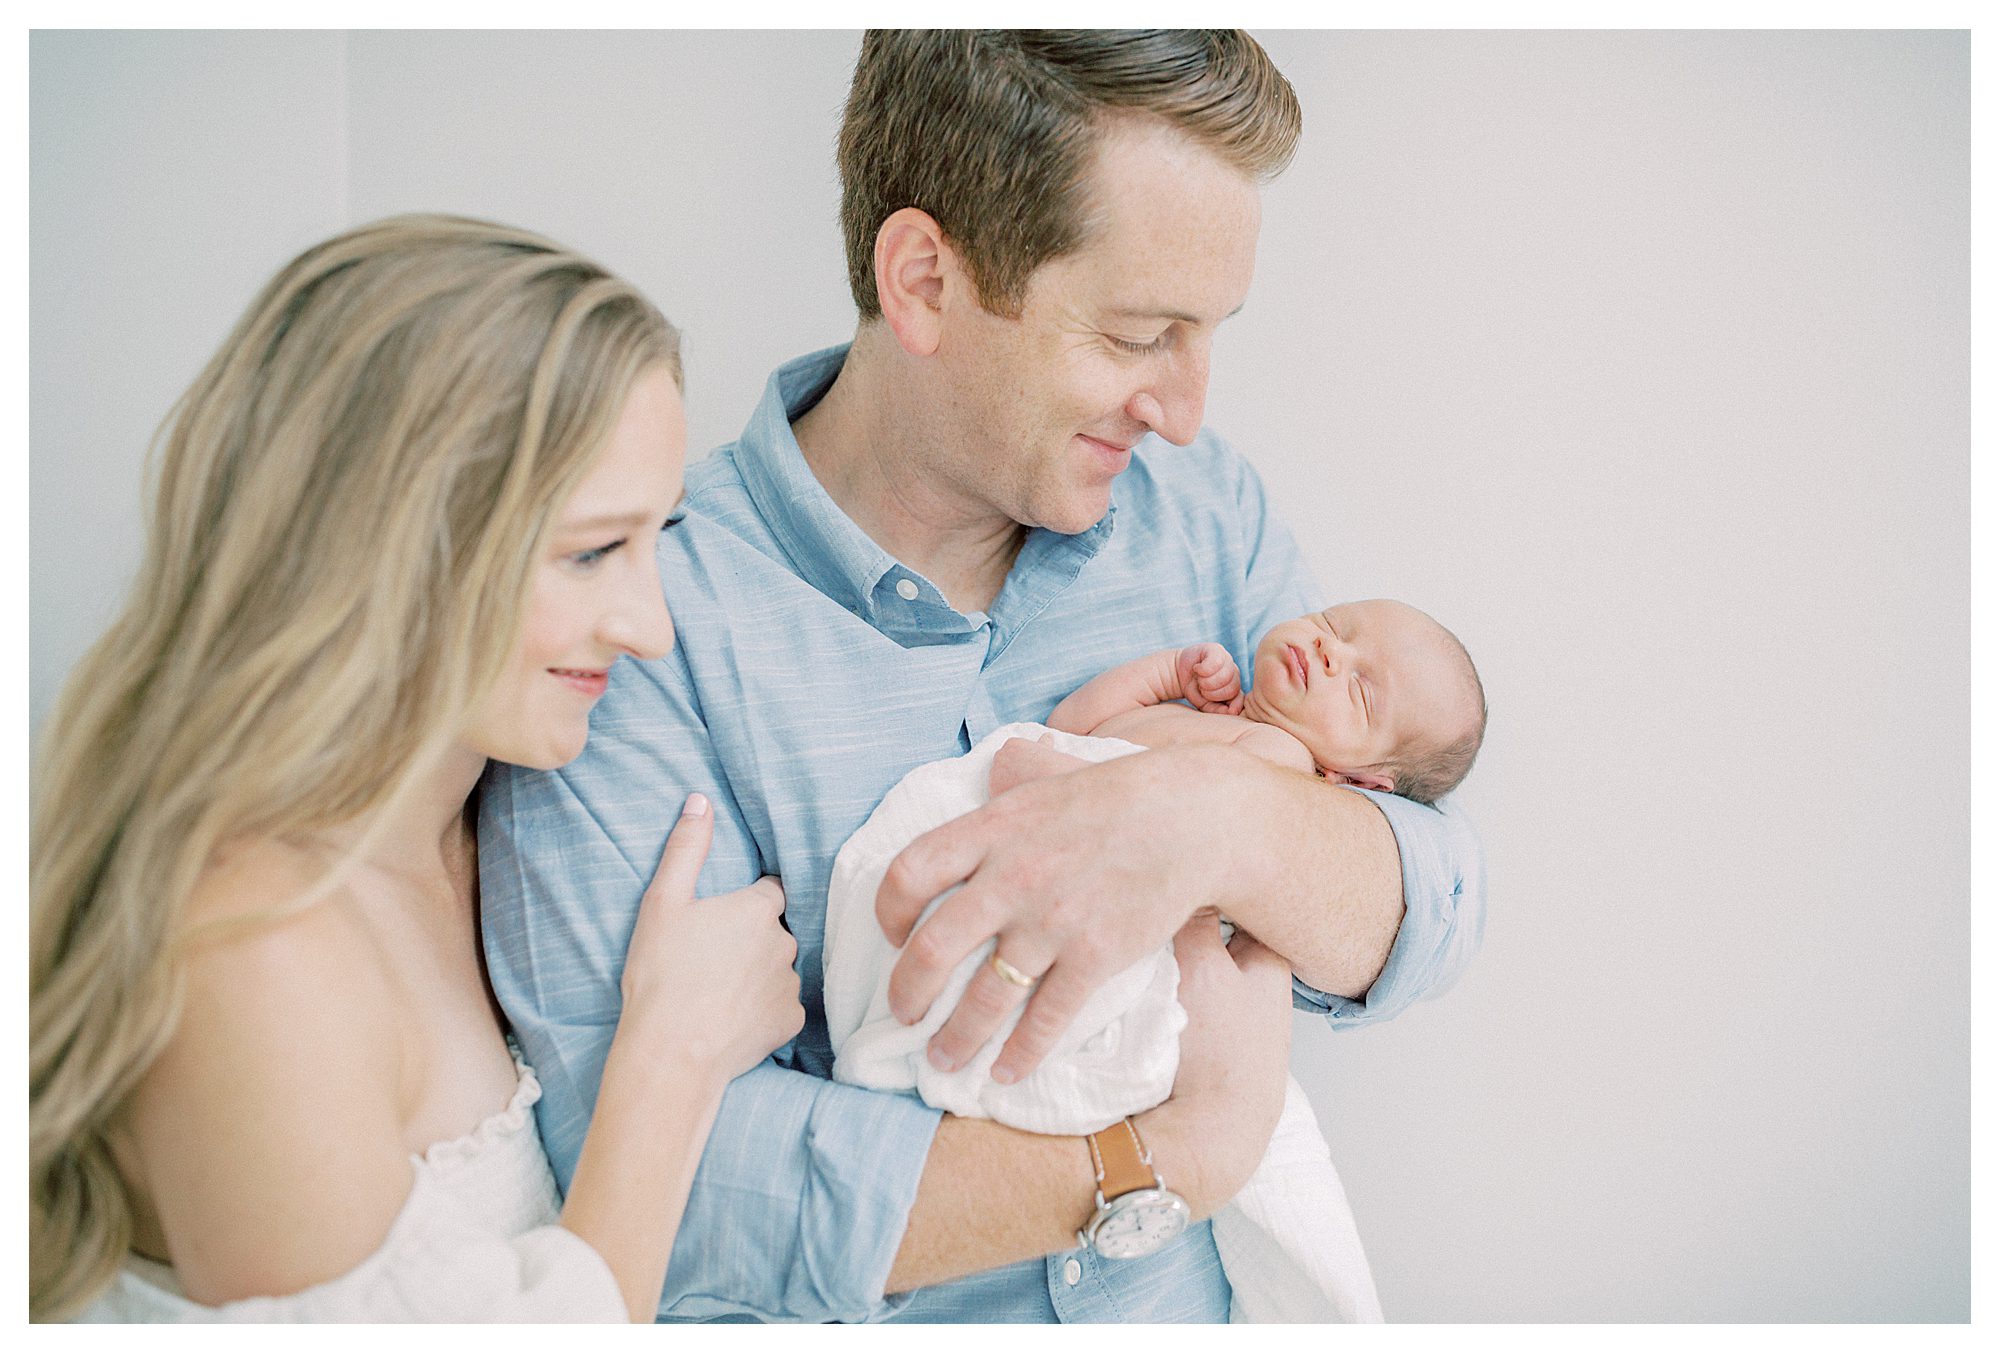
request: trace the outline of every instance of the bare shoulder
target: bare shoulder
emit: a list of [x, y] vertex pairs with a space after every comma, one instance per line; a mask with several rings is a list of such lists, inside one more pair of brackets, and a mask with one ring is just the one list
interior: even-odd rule
[[1154, 705], [1126, 712], [1106, 721], [1095, 730], [1097, 735], [1117, 738], [1152, 748], [1196, 744], [1234, 745], [1243, 737], [1246, 730], [1262, 726], [1240, 716], [1200, 712], [1180, 702]]
[[233, 848], [210, 865], [194, 887], [180, 946], [185, 985], [182, 1025], [184, 1032], [286, 1044], [286, 1052], [303, 1052], [301, 1044], [336, 1026], [378, 1056], [387, 1050], [378, 1040], [394, 1039], [396, 1027], [387, 999], [392, 991], [382, 949], [366, 923], [358, 889], [366, 883], [330, 874], [334, 861], [321, 852], [274, 842], [255, 842]]
[[1152, 748], [1198, 744], [1231, 745], [1274, 764], [1307, 773], [1316, 770], [1312, 755], [1298, 739], [1281, 729], [1237, 715], [1200, 712], [1177, 702], [1134, 710], [1110, 719], [1097, 729], [1098, 735], [1118, 738]]
[[1300, 740], [1282, 729], [1252, 720], [1239, 718], [1234, 721], [1245, 726], [1233, 744], [1274, 764], [1309, 774], [1316, 773], [1317, 767], [1313, 755]]
[[322, 890], [328, 861], [313, 853], [270, 842], [238, 848], [213, 864], [195, 887], [180, 956], [181, 1007], [172, 1038], [133, 1096], [124, 1125], [140, 1178], [136, 1182], [157, 1221], [188, 1295], [206, 1303], [293, 1292], [346, 1272], [378, 1246], [408, 1193], [412, 1174], [402, 1142], [399, 1084], [403, 1052], [395, 987], [350, 882]]

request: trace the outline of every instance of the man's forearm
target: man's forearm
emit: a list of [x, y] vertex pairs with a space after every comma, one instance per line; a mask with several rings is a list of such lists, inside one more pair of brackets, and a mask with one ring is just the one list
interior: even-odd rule
[[1298, 978], [1321, 991], [1356, 999], [1363, 997], [1385, 967], [1403, 917], [1402, 870], [1396, 835], [1378, 808], [1364, 795], [1270, 765], [1233, 749], [1216, 749], [1231, 758], [1233, 791], [1243, 796], [1231, 820], [1243, 829], [1247, 857], [1241, 886], [1223, 910], [1287, 960]]
[[[1089, 1218], [1096, 1179], [1084, 1137], [1039, 1135], [1008, 1128], [994, 1122], [945, 1116], [935, 1136], [905, 1234], [890, 1273], [887, 1291], [894, 1294], [1074, 1248], [1078, 1231]], [[1210, 1198], [1170, 1102], [1135, 1118], [1165, 1180], [1186, 1199], [1198, 1219], [1207, 1216], [1228, 1199]]]
[[1094, 1175], [1084, 1139], [1024, 1133], [994, 1123], [947, 1116], [938, 1127], [904, 1236], [888, 1279], [888, 1293], [903, 1292], [1051, 1253], [1073, 1245], [1076, 1230], [1086, 1218]]

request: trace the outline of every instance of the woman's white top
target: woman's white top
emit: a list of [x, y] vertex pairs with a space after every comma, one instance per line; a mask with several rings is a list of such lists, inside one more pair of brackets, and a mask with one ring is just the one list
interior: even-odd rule
[[586, 1241], [558, 1225], [560, 1198], [531, 1113], [542, 1092], [534, 1073], [516, 1054], [517, 1085], [508, 1105], [463, 1137], [439, 1143], [413, 1158], [415, 1184], [380, 1247], [353, 1270], [295, 1294], [206, 1306], [186, 1298], [170, 1267], [132, 1255], [113, 1284], [77, 1319], [92, 1322], [196, 1322], [625, 1321], [626, 1305], [606, 1262]]

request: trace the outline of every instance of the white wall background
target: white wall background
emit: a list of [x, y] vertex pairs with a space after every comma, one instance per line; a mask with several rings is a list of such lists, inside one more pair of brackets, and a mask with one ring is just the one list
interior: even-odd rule
[[[1535, 33], [1265, 33], [1305, 104], [1308, 132], [1295, 168], [1269, 191], [1258, 286], [1219, 344], [1209, 417], [1262, 467], [1335, 593], [1408, 597], [1459, 630], [1483, 668], [1495, 715], [1483, 762], [1463, 794], [1488, 838], [1492, 912], [1485, 953], [1457, 991], [1384, 1027], [1336, 1037], [1302, 1021], [1294, 1060], [1333, 1138], [1394, 1320], [1964, 1320], [1969, 1317], [1968, 40], [1962, 33]], [[91, 34], [32, 37], [32, 721], [113, 607], [136, 560], [141, 455], [150, 432], [259, 283], [299, 248], [344, 226], [402, 209], [450, 209], [528, 224], [593, 252], [646, 287], [687, 331], [692, 444], [733, 437], [775, 363], [848, 333], [831, 146], [857, 34]]]

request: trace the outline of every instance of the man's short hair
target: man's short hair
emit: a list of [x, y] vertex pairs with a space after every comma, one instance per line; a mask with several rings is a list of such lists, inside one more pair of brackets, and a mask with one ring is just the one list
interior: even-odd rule
[[851, 290], [864, 321], [880, 316], [874, 265], [874, 242], [884, 220], [910, 206], [931, 214], [965, 262], [984, 308], [1018, 317], [1031, 274], [1043, 263], [1079, 247], [1087, 235], [1085, 179], [1106, 117], [1123, 114], [1161, 119], [1257, 181], [1275, 176], [1289, 162], [1300, 134], [1301, 116], [1293, 89], [1258, 43], [1240, 30], [868, 30], [857, 62], [839, 139], [843, 226]]

